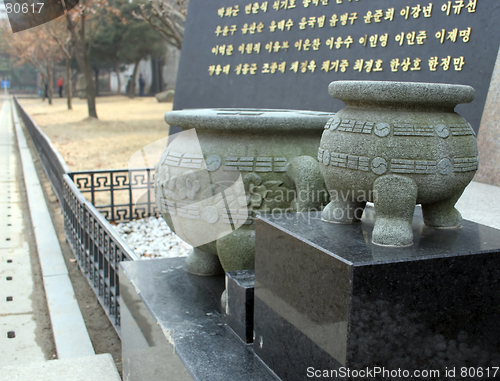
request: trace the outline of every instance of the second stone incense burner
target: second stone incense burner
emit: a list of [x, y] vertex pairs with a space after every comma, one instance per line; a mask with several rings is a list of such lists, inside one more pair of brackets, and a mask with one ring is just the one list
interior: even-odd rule
[[474, 98], [474, 89], [469, 86], [429, 83], [359, 81], [339, 81], [330, 83], [329, 90], [330, 95], [345, 102], [346, 106], [327, 122], [321, 139], [318, 158], [332, 201], [322, 211], [322, 220], [334, 223], [351, 223], [360, 219], [366, 202], [374, 202], [376, 217], [372, 238], [373, 244], [389, 246], [410, 246], [414, 242], [411, 225], [415, 204], [421, 204], [425, 225], [438, 228], [452, 228], [460, 226], [461, 216], [454, 206], [465, 188], [473, 178], [478, 166], [478, 151], [475, 134], [469, 123], [453, 110], [457, 104], [471, 102]]
[[213, 275], [222, 271], [221, 265], [226, 272], [254, 268], [255, 215], [261, 213], [278, 214], [295, 211], [317, 210], [326, 202], [324, 182], [315, 156], [324, 125], [333, 114], [319, 112], [291, 110], [235, 109], [194, 109], [173, 111], [166, 114], [167, 122], [184, 130], [166, 149], [156, 167], [155, 178], [155, 191], [158, 208], [169, 225], [180, 237], [195, 247], [186, 260], [186, 267], [189, 272], [199, 275]]

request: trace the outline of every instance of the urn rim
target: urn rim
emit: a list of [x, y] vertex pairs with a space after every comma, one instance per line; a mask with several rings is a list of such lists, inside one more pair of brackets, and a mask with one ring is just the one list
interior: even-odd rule
[[343, 80], [329, 83], [328, 91], [331, 97], [342, 100], [347, 103], [379, 103], [425, 105], [443, 106], [448, 107], [463, 103], [469, 103], [474, 100], [475, 92], [473, 87], [466, 85], [439, 83], [413, 82], [381, 81], [371, 81]]
[[305, 110], [273, 109], [241, 108], [216, 108], [212, 109], [187, 109], [171, 111], [165, 114], [165, 121], [172, 126], [176, 126], [186, 129], [192, 128], [201, 129], [236, 131], [263, 131], [267, 130], [278, 131], [301, 130], [323, 130], [327, 121], [335, 115], [333, 113]]

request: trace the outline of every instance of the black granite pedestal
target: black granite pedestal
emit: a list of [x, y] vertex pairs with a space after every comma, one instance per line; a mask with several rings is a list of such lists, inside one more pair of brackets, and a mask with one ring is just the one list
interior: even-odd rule
[[242, 270], [226, 273], [226, 321], [228, 326], [246, 343], [253, 343], [253, 325], [254, 303], [254, 283], [255, 275], [254, 270]]
[[[455, 368], [456, 379], [460, 379], [460, 367], [500, 367], [500, 231], [464, 220], [461, 228], [440, 230], [429, 228], [423, 224], [420, 209], [416, 210], [413, 226], [415, 237], [413, 246], [406, 248], [379, 247], [371, 243], [374, 215], [373, 209], [367, 208], [363, 222], [352, 225], [338, 225], [321, 221], [318, 213], [261, 217], [256, 226], [255, 309], [255, 352], [283, 380], [329, 379], [348, 380], [354, 371], [357, 379], [381, 379], [388, 380], [411, 379], [396, 371], [439, 370], [428, 379], [455, 379], [449, 373]], [[484, 374], [481, 379], [495, 379]]]
[[189, 274], [184, 270], [185, 258], [171, 258], [121, 263], [120, 277], [120, 307], [122, 342], [123, 376], [125, 381], [201, 380], [212, 381], [230, 380], [235, 381], [265, 381], [278, 380], [275, 376], [254, 354], [252, 345], [246, 344], [227, 326], [220, 300], [225, 284], [224, 277], [202, 277]]

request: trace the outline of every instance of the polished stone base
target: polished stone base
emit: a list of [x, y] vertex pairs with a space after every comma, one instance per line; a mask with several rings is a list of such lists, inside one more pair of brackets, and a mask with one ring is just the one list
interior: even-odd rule
[[124, 381], [167, 380], [194, 380], [269, 381], [277, 379], [272, 373], [254, 354], [252, 345], [247, 345], [226, 326], [225, 319], [220, 300], [224, 287], [224, 276], [203, 277], [190, 274], [185, 271], [185, 258], [169, 258], [121, 263], [120, 282], [120, 304], [122, 344], [123, 374]]
[[[436, 369], [442, 373], [432, 379], [445, 379], [445, 371], [457, 367], [491, 367], [500, 365], [500, 231], [464, 220], [461, 228], [436, 230], [425, 226], [418, 208], [413, 222], [414, 246], [406, 248], [379, 247], [371, 243], [374, 215], [373, 209], [368, 208], [361, 223], [350, 225], [331, 224], [320, 220], [319, 213], [262, 217], [256, 225], [255, 310], [255, 352], [282, 380], [320, 379], [318, 370], [328, 370], [333, 379], [350, 379], [341, 375], [342, 367], [359, 370], [376, 367], [407, 370]], [[400, 379], [377, 374], [367, 379]]]
[[249, 343], [253, 342], [253, 324], [254, 302], [254, 283], [255, 275], [254, 270], [242, 270], [240, 271], [230, 272], [226, 273], [226, 320], [227, 324], [245, 343]]

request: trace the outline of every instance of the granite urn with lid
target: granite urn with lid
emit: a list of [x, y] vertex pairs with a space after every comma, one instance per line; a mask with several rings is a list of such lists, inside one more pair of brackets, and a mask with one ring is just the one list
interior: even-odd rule
[[352, 223], [360, 220], [366, 202], [375, 202], [376, 220], [372, 238], [373, 244], [389, 246], [410, 246], [414, 242], [411, 225], [415, 204], [422, 204], [425, 225], [437, 228], [454, 228], [460, 226], [461, 216], [454, 206], [465, 188], [473, 178], [478, 166], [478, 151], [475, 134], [469, 123], [453, 110], [457, 104], [472, 102], [475, 92], [471, 86], [446, 84], [376, 81], [336, 81], [329, 84], [329, 95], [344, 102], [346, 106], [328, 121], [321, 139], [318, 157], [331, 200], [322, 213], [322, 220], [334, 223]]
[[325, 185], [316, 158], [319, 141], [325, 124], [333, 114], [321, 112], [289, 110], [235, 109], [192, 109], [168, 112], [164, 118], [171, 125], [184, 129], [166, 149], [155, 168], [155, 194], [158, 208], [169, 225], [180, 237], [195, 247], [187, 259], [186, 266], [189, 272], [200, 275], [211, 275], [226, 271], [250, 269], [254, 267], [255, 218], [258, 213], [271, 213], [279, 215], [296, 211], [319, 210], [327, 201]]

